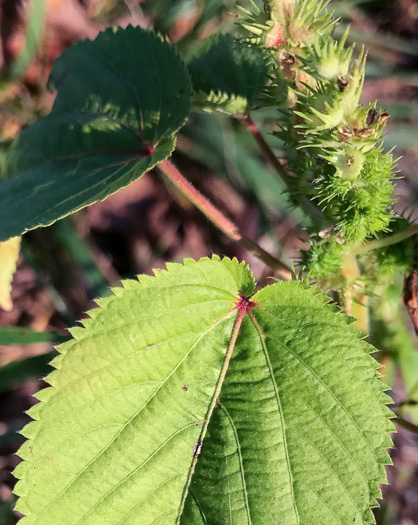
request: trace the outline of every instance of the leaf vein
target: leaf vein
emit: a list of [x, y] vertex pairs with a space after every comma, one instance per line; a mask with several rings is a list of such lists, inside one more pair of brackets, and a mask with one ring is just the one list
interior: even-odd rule
[[194, 499], [199, 510], [200, 515], [204, 524], [204, 525], [208, 525], [207, 520], [200, 503], [196, 495], [195, 494], [191, 488], [190, 491], [190, 492], [193, 498]]
[[173, 479], [177, 478], [182, 474], [180, 473], [176, 473], [176, 474], [167, 479], [162, 482], [156, 487], [155, 487], [141, 500], [132, 507], [128, 512], [123, 515], [117, 525], [122, 525], [123, 523], [129, 515], [133, 513], [137, 508], [147, 500], [149, 496], [166, 484], [173, 480]]
[[220, 401], [219, 406], [224, 412], [232, 429], [237, 448], [237, 451], [242, 484], [243, 497], [247, 515], [249, 525], [253, 524], [252, 523], [251, 516], [249, 507], [248, 496], [246, 485], [245, 476], [242, 453], [237, 429], [229, 413], [222, 403]]
[[[174, 432], [156, 449], [139, 465], [132, 471], [122, 479], [118, 483], [112, 487], [104, 494], [100, 498], [78, 521], [76, 525], [80, 524], [87, 516], [91, 514], [98, 505], [116, 490], [129, 480], [133, 476], [136, 474], [150, 461], [174, 438], [185, 430], [186, 430], [196, 425], [192, 422]], [[157, 490], [158, 487], [155, 487], [153, 491]]]
[[342, 402], [338, 398], [331, 389], [316, 373], [311, 367], [286, 345], [285, 345], [280, 341], [273, 336], [269, 335], [269, 337], [277, 343], [282, 346], [299, 361], [299, 363], [305, 367], [309, 372], [324, 388], [331, 396], [334, 400], [337, 405], [344, 411], [349, 418], [364, 442], [366, 443], [367, 447], [371, 452], [374, 458], [375, 454], [364, 434], [351, 414]]
[[[353, 505], [360, 514], [362, 513], [361, 510], [351, 495], [351, 494], [341, 478], [341, 477], [316, 445], [311, 439], [301, 432], [297, 427], [292, 430], [297, 433], [302, 439], [304, 439], [310, 443], [312, 447], [316, 450], [318, 454], [329, 469], [335, 476], [338, 480], [344, 491], [353, 504]], [[310, 408], [316, 413], [309, 405], [306, 405]], [[344, 448], [345, 451], [345, 447]]]
[[278, 407], [280, 418], [283, 437], [283, 442], [288, 472], [292, 502], [297, 523], [300, 524], [300, 519], [297, 507], [294, 491], [294, 487], [293, 474], [291, 468], [290, 459], [288, 450], [284, 416], [281, 402], [277, 384], [275, 379], [273, 370], [265, 340], [265, 335], [260, 326], [255, 318], [253, 313], [249, 312], [250, 317], [258, 334], [268, 369], [271, 382], [272, 382], [275, 397]]
[[235, 311], [233, 310], [228, 312], [220, 318], [216, 319], [196, 340], [164, 380], [143, 405], [139, 408], [137, 412], [128, 419], [122, 427], [111, 440], [88, 464], [84, 466], [82, 470], [78, 472], [74, 478], [45, 506], [40, 515], [44, 514], [52, 504], [56, 502], [76, 481], [85, 471], [90, 468], [92, 464], [96, 462], [115, 441], [123, 431], [147, 406], [161, 388], [165, 385], [168, 380], [177, 370], [203, 337], [208, 333], [218, 324], [229, 315]]

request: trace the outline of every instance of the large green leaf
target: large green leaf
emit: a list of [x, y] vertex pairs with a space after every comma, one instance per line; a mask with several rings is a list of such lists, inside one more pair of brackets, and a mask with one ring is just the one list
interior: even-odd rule
[[50, 224], [59, 218], [104, 198], [127, 185], [170, 155], [175, 145], [175, 134], [186, 121], [189, 111], [191, 89], [188, 74], [176, 51], [163, 39], [151, 32], [130, 25], [127, 29], [109, 28], [92, 41], [83, 41], [68, 49], [54, 62], [49, 85], [58, 89], [56, 101], [50, 114], [25, 130], [20, 136], [11, 152], [7, 180], [0, 184], [0, 241], [36, 227]]
[[197, 106], [209, 111], [215, 110], [231, 114], [243, 114], [250, 110], [262, 94], [268, 80], [268, 56], [262, 48], [249, 45], [241, 41], [237, 41], [229, 35], [216, 35], [206, 40], [194, 57], [189, 63], [188, 67], [192, 78], [193, 88], [193, 100]]
[[256, 293], [249, 302], [242, 297], [253, 295], [254, 283], [248, 267], [235, 261], [216, 258], [168, 265], [168, 270], [123, 283], [111, 297], [98, 301], [101, 308], [89, 312], [91, 318], [72, 330], [74, 339], [58, 348], [60, 355], [52, 362], [56, 369], [46, 380], [53, 386], [37, 394], [41, 402], [29, 411], [34, 420], [22, 432], [28, 439], [18, 454], [24, 459], [15, 472], [20, 479], [15, 489], [20, 498], [17, 509], [26, 515], [21, 523], [28, 524], [184, 524], [328, 524], [373, 523], [370, 508], [380, 494], [378, 484], [385, 481], [384, 464], [390, 461], [385, 450], [391, 443], [388, 433], [392, 428], [383, 384], [377, 379], [377, 364], [369, 354], [373, 350], [344, 316], [334, 311], [323, 294], [298, 282], [279, 282]]

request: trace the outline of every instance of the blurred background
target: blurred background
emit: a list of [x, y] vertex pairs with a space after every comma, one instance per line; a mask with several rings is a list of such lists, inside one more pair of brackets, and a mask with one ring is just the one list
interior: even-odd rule
[[[12, 512], [14, 479], [11, 472], [19, 461], [15, 453], [24, 439], [17, 433], [28, 421], [25, 411], [36, 402], [32, 395], [46, 384], [38, 379], [49, 372], [48, 364], [54, 355], [53, 343], [67, 338], [67, 329], [94, 307], [94, 298], [106, 296], [119, 281], [164, 265], [165, 261], [181, 261], [186, 257], [198, 258], [212, 253], [243, 258], [250, 264], [259, 283], [266, 284], [270, 272], [257, 260], [224, 237], [181, 195], [156, 173], [151, 172], [115, 195], [49, 227], [25, 234], [12, 289], [13, 308], [9, 311], [0, 310], [0, 327], [21, 326], [19, 333], [0, 332], [0, 525], [14, 524], [19, 517]], [[193, 46], [215, 31], [236, 32], [237, 2], [222, 0], [0, 0], [0, 165], [5, 162], [5, 151], [21, 129], [49, 112], [55, 96], [45, 89], [53, 60], [66, 48], [80, 39], [95, 37], [99, 31], [110, 25], [137, 25], [156, 29], [178, 44], [184, 56], [193, 51]], [[236, 120], [211, 114], [194, 114], [180, 134], [174, 160], [188, 178], [223, 211], [233, 219], [247, 236], [257, 239], [262, 246], [287, 261], [296, 260], [305, 240], [303, 214], [288, 206], [282, 183], [261, 156], [253, 138]], [[347, 24], [351, 25], [350, 39], [365, 46], [369, 51], [363, 102], [378, 99], [380, 107], [391, 114], [384, 146], [389, 149], [396, 145], [400, 173], [397, 209], [417, 217], [418, 187], [418, 0], [341, 0], [331, 3], [342, 20], [336, 34], [342, 34]], [[384, 499], [376, 517], [379, 525], [415, 525], [418, 521], [418, 435], [401, 428], [394, 438], [393, 467], [388, 469], [390, 485], [384, 488]], [[418, 399], [418, 347], [404, 311], [386, 314], [387, 322], [401, 333], [405, 348], [403, 371], [390, 345], [371, 333], [371, 339], [382, 351], [385, 379], [397, 393], [398, 401], [414, 393]], [[280, 157], [282, 144], [268, 133], [277, 129], [275, 110], [263, 110], [253, 114], [269, 142]], [[418, 425], [418, 409], [415, 405], [404, 416]], [[405, 367], [415, 388], [405, 387]], [[249, 2], [241, 0], [241, 5], [248, 7]]]

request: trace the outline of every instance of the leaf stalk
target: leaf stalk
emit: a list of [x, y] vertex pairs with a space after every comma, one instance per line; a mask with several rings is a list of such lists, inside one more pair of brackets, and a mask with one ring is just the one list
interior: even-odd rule
[[397, 233], [383, 238], [374, 240], [366, 243], [353, 250], [353, 254], [360, 255], [377, 249], [381, 249], [398, 243], [414, 235], [418, 234], [418, 224], [414, 224], [407, 228], [403, 231]]
[[249, 114], [246, 114], [241, 117], [241, 120], [246, 128], [248, 129], [255, 139], [260, 149], [282, 179], [286, 184], [289, 189], [292, 187], [292, 177], [289, 175], [276, 156], [273, 151], [264, 138], [259, 129]]
[[279, 260], [267, 252], [260, 246], [256, 242], [242, 234], [238, 227], [226, 217], [205, 197], [191, 184], [169, 160], [164, 160], [158, 166], [161, 171], [207, 218], [233, 241], [254, 255], [282, 277], [287, 280], [292, 278], [291, 269]]

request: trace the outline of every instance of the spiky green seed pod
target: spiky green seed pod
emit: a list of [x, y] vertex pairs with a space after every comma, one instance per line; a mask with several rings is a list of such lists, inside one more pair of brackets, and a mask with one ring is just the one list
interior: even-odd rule
[[[341, 86], [340, 77], [334, 77], [330, 80], [323, 79], [321, 74], [311, 66], [306, 68], [316, 82], [296, 90], [299, 102], [295, 112], [303, 121], [297, 126], [304, 130], [306, 134], [315, 137], [319, 131], [328, 130], [334, 130], [338, 133], [338, 128], [352, 124], [353, 114], [357, 111], [363, 86], [365, 61], [364, 53], [361, 53], [358, 59], [344, 79], [344, 87]], [[301, 65], [301, 70], [305, 72], [305, 66]], [[335, 138], [339, 138], [336, 132]]]
[[241, 8], [246, 17], [241, 21], [241, 26], [254, 35], [255, 42], [265, 47], [291, 50], [304, 47], [313, 43], [320, 37], [331, 33], [336, 23], [331, 13], [324, 9], [330, 0], [315, 0], [264, 0], [264, 12], [251, 0], [253, 11]]
[[353, 168], [352, 174], [340, 173], [333, 167], [338, 166], [336, 159], [344, 166], [344, 155], [351, 155], [347, 158], [352, 160], [354, 151], [345, 149], [344, 153], [336, 153], [324, 155], [324, 159], [329, 162], [329, 166], [315, 182], [316, 192], [316, 198], [328, 219], [336, 224], [336, 229], [342, 234], [345, 241], [351, 243], [360, 243], [370, 236], [375, 236], [378, 232], [387, 230], [389, 224], [393, 217], [392, 205], [393, 201], [393, 179], [394, 161], [391, 153], [384, 153], [381, 147], [370, 150], [351, 165], [347, 165], [347, 170]]
[[321, 239], [316, 242], [313, 241], [309, 249], [301, 252], [301, 258], [300, 263], [306, 270], [313, 279], [324, 279], [331, 278], [339, 273], [342, 264], [343, 252], [343, 246], [336, 240], [335, 235], [326, 239]]
[[307, 72], [324, 80], [330, 80], [345, 79], [349, 71], [354, 48], [354, 45], [346, 49], [345, 43], [349, 33], [348, 28], [338, 43], [331, 38], [321, 38], [314, 42], [314, 44], [307, 49], [307, 55], [304, 61], [304, 67]]

